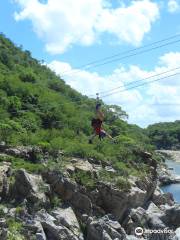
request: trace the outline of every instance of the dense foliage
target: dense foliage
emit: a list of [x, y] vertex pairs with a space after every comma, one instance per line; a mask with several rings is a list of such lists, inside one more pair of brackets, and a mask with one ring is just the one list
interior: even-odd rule
[[148, 136], [150, 137], [152, 144], [156, 146], [158, 150], [159, 149], [180, 149], [180, 121], [177, 121], [173, 122], [169, 122], [159, 123], [152, 125], [150, 125], [147, 129]]
[[62, 149], [65, 151], [66, 156], [89, 157], [99, 159], [105, 161], [112, 161], [117, 168], [121, 166], [116, 163], [121, 161], [130, 166], [132, 162], [140, 163], [142, 158], [133, 152], [138, 150], [141, 151], [145, 149], [151, 150], [152, 148], [147, 137], [142, 129], [135, 125], [130, 125], [123, 119], [127, 117], [126, 113], [118, 106], [108, 106], [103, 103], [103, 110], [106, 116], [104, 127], [112, 136], [116, 138], [116, 145], [107, 140], [100, 141], [96, 139], [93, 145], [88, 144], [88, 137], [92, 134], [92, 130], [90, 122], [94, 114], [94, 109], [96, 101], [80, 94], [69, 86], [46, 66], [32, 57], [30, 51], [23, 51], [21, 47], [17, 47], [8, 39], [1, 34], [0, 37], [0, 140], [12, 145], [36, 145], [51, 151]]

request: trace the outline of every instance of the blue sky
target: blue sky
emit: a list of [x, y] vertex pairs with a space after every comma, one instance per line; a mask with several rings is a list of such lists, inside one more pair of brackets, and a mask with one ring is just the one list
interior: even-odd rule
[[[120, 86], [125, 89], [124, 85], [130, 82], [169, 70], [180, 66], [180, 43], [173, 44], [144, 54], [129, 58], [123, 61], [117, 61], [97, 68], [85, 69], [79, 69], [78, 66], [119, 53], [123, 51], [127, 51], [180, 33], [180, 0], [155, 1], [147, 0], [138, 0], [134, 1], [128, 0], [75, 0], [50, 0], [46, 1], [30, 0], [1, 0], [0, 7], [0, 31], [18, 45], [23, 45], [23, 48], [31, 51], [33, 56], [39, 60], [43, 59], [49, 66], [54, 71], [61, 76], [63, 72], [67, 72], [64, 78], [68, 84], [84, 94], [88, 95]], [[180, 82], [179, 75], [144, 87], [118, 93], [103, 100], [110, 104], [119, 104], [126, 110], [129, 115], [129, 122], [135, 123], [144, 127], [152, 123], [162, 121], [172, 121], [180, 118]]]

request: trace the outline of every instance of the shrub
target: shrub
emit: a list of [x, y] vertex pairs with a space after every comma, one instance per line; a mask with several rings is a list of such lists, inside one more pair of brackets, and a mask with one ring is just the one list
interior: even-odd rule
[[118, 176], [120, 177], [117, 177], [116, 181], [116, 185], [119, 189], [124, 190], [129, 190], [131, 186], [131, 185], [127, 178], [125, 178]]
[[36, 77], [34, 73], [30, 70], [25, 73], [22, 73], [20, 76], [20, 78], [23, 82], [36, 83]]
[[95, 188], [96, 184], [96, 182], [94, 178], [89, 174], [88, 173], [79, 171], [80, 172], [75, 173], [73, 176], [74, 180], [81, 185], [91, 189]]

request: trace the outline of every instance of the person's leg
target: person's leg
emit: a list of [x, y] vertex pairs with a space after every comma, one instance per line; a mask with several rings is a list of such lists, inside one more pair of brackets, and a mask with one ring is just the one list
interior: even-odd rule
[[108, 137], [109, 139], [113, 139], [111, 135], [106, 132], [105, 130], [101, 130], [100, 135], [101, 138]]
[[110, 139], [112, 140], [113, 138], [111, 135], [106, 132], [106, 136]]

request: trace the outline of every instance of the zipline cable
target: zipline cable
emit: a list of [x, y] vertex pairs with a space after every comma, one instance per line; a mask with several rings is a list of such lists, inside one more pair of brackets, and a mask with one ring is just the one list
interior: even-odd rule
[[[177, 35], [161, 40], [142, 47], [137, 48], [127, 51], [117, 54], [114, 55], [110, 57], [105, 58], [101, 60], [98, 60], [88, 64], [83, 65], [84, 67], [80, 67], [76, 70], [76, 69], [68, 71], [62, 72], [61, 76], [63, 77], [64, 76], [69, 75], [72, 73], [76, 73], [81, 71], [81, 69], [85, 70], [98, 67], [101, 66], [106, 65], [106, 64], [121, 60], [134, 56], [151, 51], [166, 46], [176, 43], [180, 41], [180, 39], [179, 39], [175, 41], [168, 42], [164, 44], [151, 48], [141, 51], [136, 53], [123, 56], [119, 58], [116, 58], [115, 57], [129, 53], [143, 49], [154, 45], [158, 43], [164, 42], [171, 39], [175, 38], [180, 37], [180, 33], [179, 35]], [[106, 61], [104, 61], [109, 59], [111, 59], [113, 60]], [[100, 64], [95, 64], [95, 63], [99, 63]], [[86, 67], [85, 69], [85, 65]]]
[[[115, 90], [123, 88], [127, 86], [135, 84], [139, 82], [147, 80], [153, 77], [159, 76], [163, 74], [168, 73], [172, 71], [180, 69], [180, 66], [160, 73], [153, 75], [149, 76], [145, 78], [139, 79], [141, 80], [132, 81], [128, 83], [118, 87], [112, 88], [112, 89], [100, 92], [98, 93], [101, 94], [112, 92]], [[91, 95], [88, 97], [93, 96], [95, 96], [93, 95], [95, 94]]]
[[141, 86], [147, 85], [151, 83], [155, 82], [168, 78], [175, 76], [180, 74], [180, 72], [173, 74], [160, 78], [150, 81], [137, 85], [123, 90], [114, 92], [113, 93], [102, 96], [100, 97], [103, 98], [113, 95], [114, 94], [116, 94], [122, 92], [129, 91], [127, 90], [135, 89]]
[[[180, 74], [178, 73], [170, 75], [166, 76], [165, 76], [161, 78], [156, 79], [151, 81], [145, 82], [139, 85], [132, 86], [126, 89], [124, 89], [120, 91], [119, 90], [111, 93], [110, 94], [102, 95], [101, 98], [106, 98], [104, 97], [110, 96], [117, 93], [127, 91], [131, 89], [134, 89], [140, 86], [142, 86], [151, 83], [155, 81], [159, 81], [159, 80], [167, 78], [173, 76]], [[144, 79], [138, 80], [134, 82], [129, 83], [121, 87], [127, 86], [133, 83], [137, 83], [142, 82], [148, 79], [162, 75], [175, 70], [180, 69], [180, 67], [177, 67], [164, 72], [162, 72], [158, 74], [156, 74]], [[32, 111], [38, 113], [43, 113], [42, 111], [40, 112], [40, 109], [20, 109], [22, 110], [13, 111], [9, 111], [9, 113], [31, 112]], [[81, 101], [71, 102], [64, 103], [60, 104], [58, 104], [58, 106], [63, 105], [69, 105], [75, 104], [82, 103], [82, 99]], [[30, 106], [35, 106], [40, 108], [41, 106], [36, 105], [32, 105]], [[97, 99], [93, 99], [94, 103], [98, 100]], [[120, 87], [116, 88], [117, 89]], [[98, 96], [99, 98], [99, 95]]]

